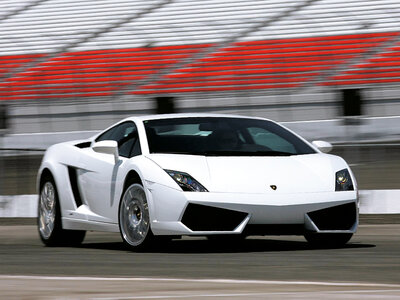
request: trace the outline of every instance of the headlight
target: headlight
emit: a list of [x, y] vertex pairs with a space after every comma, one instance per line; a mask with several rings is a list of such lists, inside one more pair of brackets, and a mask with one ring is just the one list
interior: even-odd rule
[[208, 190], [200, 184], [200, 183], [187, 173], [170, 170], [165, 170], [174, 180], [182, 189], [184, 191], [204, 192], [208, 192]]
[[349, 171], [346, 169], [344, 169], [337, 172], [336, 171], [336, 176], [335, 191], [345, 191], [354, 190], [354, 188], [352, 180]]

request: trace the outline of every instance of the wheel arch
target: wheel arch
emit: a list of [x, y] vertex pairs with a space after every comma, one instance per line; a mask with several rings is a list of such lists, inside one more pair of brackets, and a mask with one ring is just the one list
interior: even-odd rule
[[59, 188], [63, 186], [60, 183], [64, 182], [62, 175], [63, 171], [62, 170], [62, 165], [54, 163], [55, 162], [49, 161], [43, 161], [38, 173], [37, 180], [37, 189], [39, 196], [40, 194], [41, 188], [43, 184], [46, 177], [49, 176], [53, 181], [55, 185], [55, 190], [56, 188], [59, 203], [61, 214], [61, 216], [64, 216], [64, 210], [65, 206], [69, 207], [61, 200], [65, 198], [64, 196], [63, 198], [63, 191]]
[[125, 178], [123, 187], [123, 191], [125, 191], [128, 186], [133, 183], [138, 183], [142, 185], [143, 187], [143, 182], [139, 174], [134, 170], [130, 170], [127, 174]]
[[54, 177], [50, 169], [46, 167], [42, 170], [42, 171], [40, 175], [39, 181], [38, 183], [39, 187], [39, 191], [40, 189], [44, 183], [44, 180], [47, 176], [52, 178], [54, 181]]
[[46, 177], [51, 177], [55, 184], [57, 185], [57, 180], [55, 170], [53, 165], [48, 163], [44, 163], [39, 170], [37, 177], [37, 181], [36, 186], [37, 184], [37, 190], [39, 194], [40, 192], [40, 190], [43, 184]]
[[58, 186], [56, 181], [56, 177], [53, 171], [47, 166], [45, 166], [41, 171], [38, 180], [38, 193], [40, 198], [41, 189], [47, 177], [51, 178], [54, 183], [55, 186], [54, 187], [57, 194], [60, 210], [61, 216], [62, 214], [62, 202], [60, 198], [59, 193]]

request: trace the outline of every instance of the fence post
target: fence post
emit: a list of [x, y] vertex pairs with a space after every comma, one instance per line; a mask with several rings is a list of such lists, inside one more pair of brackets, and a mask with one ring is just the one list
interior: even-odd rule
[[0, 104], [0, 195], [3, 195], [4, 191], [4, 184], [5, 176], [4, 161], [3, 144], [4, 135], [5, 135], [7, 128], [7, 112], [6, 105], [4, 104]]

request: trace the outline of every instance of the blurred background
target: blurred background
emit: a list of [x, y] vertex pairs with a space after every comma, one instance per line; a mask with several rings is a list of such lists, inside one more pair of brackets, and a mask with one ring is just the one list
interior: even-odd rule
[[309, 140], [326, 140], [334, 144], [333, 153], [343, 156], [350, 164], [362, 189], [400, 189], [400, 0], [262, 0], [205, 0], [201, 1], [175, 0], [0, 0], [0, 195], [36, 194], [36, 173], [45, 149], [52, 144], [63, 141], [88, 137], [126, 116], [156, 113], [187, 112], [211, 112], [258, 116], [273, 119], [294, 130]]

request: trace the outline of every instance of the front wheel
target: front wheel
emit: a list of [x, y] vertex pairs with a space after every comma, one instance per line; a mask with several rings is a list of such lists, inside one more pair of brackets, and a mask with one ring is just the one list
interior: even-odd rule
[[137, 183], [133, 183], [125, 190], [119, 206], [119, 227], [122, 238], [126, 246], [133, 250], [140, 250], [145, 248], [150, 245], [154, 238], [150, 228], [150, 221], [149, 210], [147, 201], [145, 191], [142, 185]]
[[306, 233], [304, 236], [305, 238], [312, 246], [320, 248], [332, 248], [341, 247], [343, 246], [352, 238], [353, 234], [351, 233]]
[[56, 187], [54, 180], [50, 175], [46, 175], [43, 179], [40, 189], [38, 208], [38, 227], [39, 235], [43, 243], [47, 246], [77, 246], [83, 241], [86, 232], [78, 230], [66, 230], [62, 228], [60, 204]]

